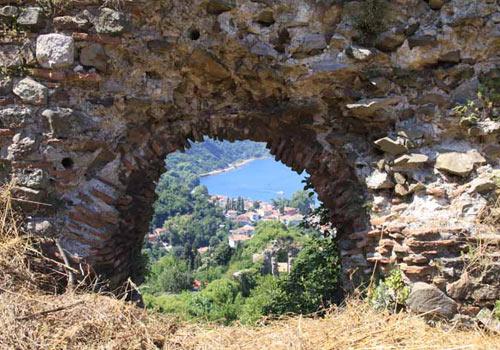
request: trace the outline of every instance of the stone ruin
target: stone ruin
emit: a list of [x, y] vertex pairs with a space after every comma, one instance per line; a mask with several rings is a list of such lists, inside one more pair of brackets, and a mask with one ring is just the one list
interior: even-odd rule
[[[494, 193], [498, 192], [500, 161], [499, 83], [500, 15], [498, 1], [438, 0], [352, 1], [278, 0], [133, 0], [74, 0], [60, 1], [0, 0], [0, 102], [1, 178], [4, 183], [15, 181], [14, 195], [25, 214], [28, 228], [38, 236], [57, 238], [72, 264], [87, 267], [116, 287], [134, 272], [133, 258], [140, 249], [152, 214], [155, 184], [163, 170], [165, 156], [207, 136], [219, 139], [264, 141], [274, 157], [296, 171], [307, 171], [337, 230], [346, 290], [357, 286], [377, 271], [383, 274], [399, 267], [407, 283], [422, 282], [436, 286], [462, 305], [490, 305], [500, 297], [499, 221], [486, 222], [484, 212], [495, 218]], [[484, 250], [482, 256], [492, 260], [481, 274], [470, 272], [467, 256], [476, 246]], [[381, 4], [373, 17], [365, 7], [370, 3]], [[454, 107], [469, 103], [467, 114]]]

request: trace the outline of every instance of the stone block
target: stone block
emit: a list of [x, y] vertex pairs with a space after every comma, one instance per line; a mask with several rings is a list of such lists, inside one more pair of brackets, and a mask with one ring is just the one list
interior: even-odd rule
[[393, 139], [389, 137], [386, 137], [379, 139], [374, 142], [376, 146], [377, 146], [383, 151], [390, 154], [394, 155], [398, 155], [403, 153], [407, 153], [408, 149], [401, 141], [397, 140], [393, 140]]
[[20, 46], [10, 44], [8, 45], [4, 45], [0, 46], [0, 67], [11, 68], [21, 66], [23, 63]]
[[86, 30], [90, 27], [90, 23], [87, 19], [82, 16], [61, 16], [53, 18], [53, 23], [54, 27], [60, 30]]
[[406, 38], [405, 34], [394, 30], [390, 30], [382, 33], [378, 36], [375, 42], [375, 46], [380, 50], [386, 52], [391, 52], [397, 50], [397, 48], [403, 44]]
[[435, 168], [438, 170], [443, 171], [447, 173], [464, 177], [468, 176], [472, 171], [474, 169], [474, 165], [479, 164], [483, 164], [487, 161], [476, 151], [464, 153], [454, 152], [443, 153], [438, 156], [436, 161]]
[[26, 103], [36, 105], [43, 105], [47, 104], [48, 92], [47, 87], [28, 77], [18, 82], [14, 87], [13, 92]]
[[17, 24], [23, 27], [27, 28], [31, 30], [35, 30], [41, 27], [43, 23], [43, 17], [44, 17], [42, 8], [38, 7], [29, 7], [21, 9], [21, 10], [19, 15], [17, 19]]
[[36, 49], [36, 56], [37, 60], [42, 67], [54, 69], [70, 67], [74, 61], [75, 50], [74, 47], [74, 42], [73, 37], [62, 34], [53, 33], [51, 34], [41, 35], [37, 38]]
[[60, 138], [67, 138], [73, 136], [79, 135], [85, 131], [92, 130], [95, 126], [92, 120], [80, 113], [78, 113], [71, 109], [67, 108], [56, 108], [52, 109], [47, 109], [42, 112], [42, 116], [47, 119], [53, 137]]
[[108, 8], [102, 8], [99, 14], [94, 20], [94, 25], [97, 32], [98, 33], [116, 35], [123, 33], [125, 29], [126, 23], [125, 15], [121, 12]]
[[105, 72], [107, 69], [107, 63], [108, 57], [105, 52], [103, 46], [97, 43], [93, 43], [83, 47], [80, 53], [80, 63], [85, 66], [89, 66], [94, 67], [101, 72]]
[[6, 95], [10, 93], [12, 88], [13, 82], [11, 77], [2, 75], [0, 73], [0, 95]]
[[422, 154], [418, 154], [412, 153], [413, 154], [404, 155], [394, 160], [394, 168], [404, 170], [408, 170], [415, 169], [419, 167], [428, 162], [428, 156]]
[[324, 35], [319, 33], [302, 33], [295, 36], [292, 39], [290, 47], [290, 52], [294, 58], [302, 58], [318, 54], [324, 50], [327, 46], [326, 40]]
[[366, 178], [366, 183], [368, 188], [373, 190], [377, 190], [393, 188], [394, 184], [390, 179], [389, 175], [387, 173], [379, 171], [380, 170], [375, 170], [370, 176]]
[[204, 4], [204, 5], [206, 9], [209, 14], [218, 15], [224, 12], [231, 11], [229, 10], [233, 9], [236, 5], [234, 0], [206, 0]]
[[407, 301], [409, 308], [413, 311], [419, 313], [425, 313], [429, 316], [433, 316], [442, 317], [450, 319], [457, 313], [458, 305], [444, 293], [435, 286], [421, 282], [417, 282], [412, 287], [412, 289]]
[[357, 61], [366, 61], [370, 59], [374, 55], [372, 51], [370, 49], [357, 46], [353, 45], [347, 47], [345, 51], [347, 56]]
[[0, 126], [3, 128], [17, 128], [22, 127], [31, 122], [37, 109], [31, 107], [21, 106], [11, 106], [6, 108], [0, 109]]
[[19, 11], [18, 7], [10, 5], [5, 6], [1, 7], [0, 8], [0, 21], [2, 18], [9, 19], [13, 19], [18, 16]]

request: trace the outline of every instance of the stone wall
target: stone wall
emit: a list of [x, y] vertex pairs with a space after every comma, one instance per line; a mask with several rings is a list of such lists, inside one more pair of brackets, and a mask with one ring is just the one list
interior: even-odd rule
[[[270, 0], [112, 1], [86, 0], [50, 1], [0, 1], [0, 67], [0, 104], [1, 178], [4, 183], [15, 179], [15, 196], [26, 215], [29, 229], [39, 235], [58, 238], [73, 262], [88, 266], [116, 286], [133, 271], [133, 255], [139, 250], [151, 216], [155, 184], [162, 170], [165, 154], [188, 147], [188, 140], [201, 140], [205, 136], [228, 140], [247, 139], [266, 142], [273, 156], [296, 171], [308, 170], [318, 195], [331, 212], [342, 252], [345, 288], [352, 288], [377, 271], [384, 273], [399, 266], [408, 283], [422, 281], [432, 283], [462, 304], [487, 305], [500, 298], [498, 251], [500, 232], [493, 204], [499, 181], [500, 135], [498, 104], [500, 31], [500, 11], [496, 1], [395, 0], [378, 7], [371, 18], [365, 1]], [[477, 268], [467, 260], [467, 254], [480, 251], [489, 268]], [[467, 110], [453, 108], [472, 101]]]

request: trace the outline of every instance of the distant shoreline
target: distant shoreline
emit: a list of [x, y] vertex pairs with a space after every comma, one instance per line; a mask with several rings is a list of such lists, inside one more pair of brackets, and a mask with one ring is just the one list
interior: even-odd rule
[[205, 173], [199, 175], [200, 179], [202, 177], [206, 177], [216, 175], [223, 173], [232, 171], [237, 169], [247, 164], [256, 160], [271, 158], [268, 156], [264, 156], [266, 157], [259, 157], [251, 158], [239, 161], [236, 162], [231, 164], [227, 167], [222, 169], [218, 169]]

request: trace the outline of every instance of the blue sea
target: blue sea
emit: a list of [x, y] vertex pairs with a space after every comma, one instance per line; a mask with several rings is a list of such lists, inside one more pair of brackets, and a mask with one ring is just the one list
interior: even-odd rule
[[264, 201], [269, 202], [273, 199], [278, 197], [291, 198], [292, 194], [297, 191], [303, 189], [304, 185], [302, 181], [307, 175], [306, 171], [300, 175], [281, 163], [271, 158], [265, 158], [252, 161], [234, 170], [204, 177], [200, 179], [201, 184], [206, 186], [210, 194], [215, 195], [222, 195], [232, 197], [236, 197], [241, 196], [248, 199]]

